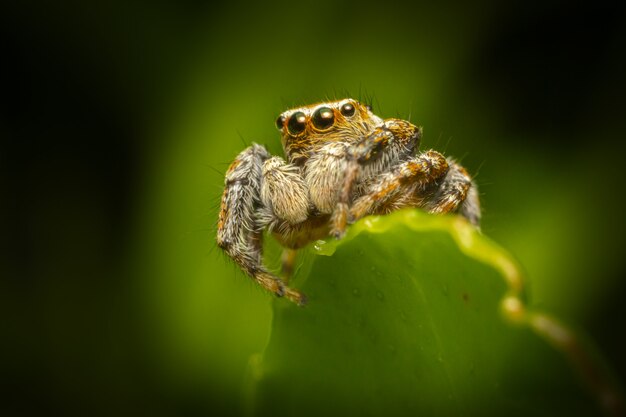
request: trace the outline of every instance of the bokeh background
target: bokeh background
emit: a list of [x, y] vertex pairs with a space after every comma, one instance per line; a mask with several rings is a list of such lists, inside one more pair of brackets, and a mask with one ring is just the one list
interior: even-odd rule
[[347, 96], [371, 101], [377, 115], [408, 118], [424, 127], [423, 148], [433, 148], [455, 156], [477, 177], [484, 207], [483, 231], [518, 257], [532, 283], [531, 301], [589, 333], [623, 382], [626, 374], [624, 252], [626, 233], [624, 214], [626, 23], [624, 7], [602, 2], [476, 2], [463, 4], [403, 2], [220, 2], [141, 0], [133, 2], [4, 2], [0, 14], [0, 40], [3, 58], [0, 171], [3, 237], [0, 295], [1, 333], [0, 379], [4, 387], [0, 414], [200, 416], [239, 413], [241, 382], [249, 355], [264, 349], [271, 321], [270, 300], [215, 249], [214, 232], [224, 170], [237, 153], [252, 141], [265, 144], [274, 153], [282, 152], [273, 120], [281, 111], [292, 106]]

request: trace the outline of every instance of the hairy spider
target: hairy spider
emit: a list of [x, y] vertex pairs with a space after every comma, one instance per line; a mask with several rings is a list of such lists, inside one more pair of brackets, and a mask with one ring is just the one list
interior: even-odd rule
[[[217, 243], [246, 273], [263, 287], [278, 296], [283, 296], [300, 305], [306, 302], [304, 295], [286, 284], [295, 260], [295, 251], [310, 242], [330, 235], [340, 239], [344, 235], [347, 225], [369, 214], [385, 214], [404, 207], [419, 207], [433, 213], [457, 212], [475, 225], [479, 226], [480, 210], [477, 189], [466, 170], [454, 161], [433, 150], [422, 152], [417, 150], [423, 129], [403, 120], [390, 118], [384, 120], [372, 113], [371, 108], [351, 98], [287, 110], [278, 117], [276, 124], [282, 135], [282, 144], [288, 161], [276, 156], [271, 156], [264, 147], [254, 144], [241, 152], [227, 170], [218, 223]], [[262, 259], [262, 236], [265, 229], [271, 232], [285, 249], [283, 256], [284, 280], [271, 273], [264, 265]]]

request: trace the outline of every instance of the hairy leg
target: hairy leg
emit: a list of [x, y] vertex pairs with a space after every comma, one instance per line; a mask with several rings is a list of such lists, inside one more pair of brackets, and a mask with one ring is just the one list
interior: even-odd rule
[[480, 207], [477, 190], [464, 168], [459, 165], [452, 160], [445, 160], [443, 156], [436, 152], [430, 151], [404, 163], [394, 170], [382, 176], [380, 180], [372, 184], [363, 196], [356, 200], [350, 210], [351, 217], [356, 220], [370, 214], [385, 214], [403, 207], [420, 207], [432, 213], [440, 213], [457, 212], [468, 219], [471, 223], [478, 227], [480, 220]]
[[366, 137], [350, 145], [342, 143], [331, 143], [326, 145], [310, 158], [306, 165], [306, 181], [309, 186], [311, 200], [320, 213], [331, 214], [331, 234], [340, 238], [345, 232], [349, 218], [349, 206], [355, 192], [355, 185], [379, 175], [401, 160], [412, 154], [417, 146], [421, 135], [421, 129], [407, 122], [394, 119], [387, 119], [384, 124], [377, 128]]
[[283, 250], [281, 257], [281, 271], [282, 277], [285, 283], [287, 283], [293, 274], [295, 267], [296, 260], [297, 256], [297, 249], [292, 249], [287, 248]]
[[384, 174], [375, 182], [371, 184], [365, 194], [357, 199], [350, 209], [350, 217], [355, 221], [369, 214], [380, 214], [389, 212], [402, 207], [411, 206], [420, 206], [427, 197], [432, 188], [448, 171], [448, 163], [442, 155], [434, 151], [428, 151], [413, 158], [401, 164], [394, 169]]
[[450, 158], [449, 161], [450, 169], [432, 197], [424, 207], [427, 210], [433, 213], [442, 213], [457, 212], [468, 219], [473, 225], [478, 226], [480, 222], [480, 207], [476, 185], [473, 183], [471, 178], [465, 169]]
[[283, 296], [300, 305], [305, 303], [304, 295], [295, 290], [290, 288], [279, 278], [270, 273], [262, 263], [262, 226], [259, 222], [257, 212], [261, 204], [261, 193], [264, 162], [270, 158], [269, 153], [261, 146], [254, 144], [239, 154], [226, 173], [225, 188], [222, 198], [221, 207], [218, 223], [217, 243], [241, 268], [248, 275], [264, 288], [279, 296]]
[[476, 226], [480, 231], [481, 210], [477, 187], [473, 181], [465, 200], [458, 209], [458, 213], [469, 220], [469, 222]]

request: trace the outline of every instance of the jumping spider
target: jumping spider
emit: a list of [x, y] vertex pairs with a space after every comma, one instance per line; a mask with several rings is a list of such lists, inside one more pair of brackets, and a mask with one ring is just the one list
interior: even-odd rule
[[[288, 161], [276, 156], [271, 156], [264, 147], [254, 144], [241, 152], [227, 170], [218, 223], [217, 243], [246, 273], [266, 289], [299, 305], [305, 304], [305, 295], [285, 284], [295, 261], [295, 251], [312, 241], [329, 236], [340, 238], [344, 235], [347, 225], [369, 214], [385, 214], [404, 207], [419, 207], [433, 213], [457, 212], [478, 227], [480, 211], [477, 189], [466, 170], [454, 161], [433, 150], [422, 152], [418, 150], [422, 129], [406, 121], [392, 118], [384, 120], [372, 113], [371, 108], [350, 98], [287, 110], [278, 117], [276, 124], [282, 135], [282, 144]], [[271, 273], [262, 263], [262, 236], [265, 229], [271, 232], [285, 249], [283, 257], [284, 280]]]

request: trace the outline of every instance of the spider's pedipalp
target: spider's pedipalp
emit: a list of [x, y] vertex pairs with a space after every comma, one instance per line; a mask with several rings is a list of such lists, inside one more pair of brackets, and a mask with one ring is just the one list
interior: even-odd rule
[[320, 213], [328, 214], [332, 213], [335, 208], [337, 197], [337, 191], [342, 186], [347, 163], [346, 158], [346, 144], [339, 142], [331, 142], [322, 147], [318, 150], [310, 157], [305, 166], [305, 181], [308, 186], [310, 199], [313, 204]]
[[308, 193], [303, 179], [298, 168], [294, 165], [288, 164], [281, 158], [277, 157], [273, 157], [264, 161], [262, 172], [261, 198], [263, 205], [272, 209], [274, 215], [280, 219], [284, 219], [291, 224], [296, 224], [308, 219], [309, 203]]

